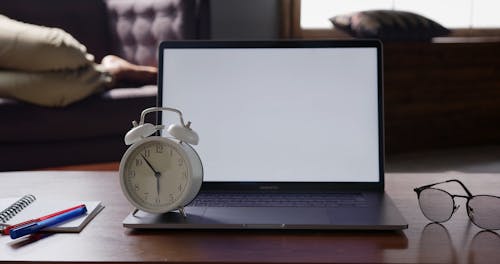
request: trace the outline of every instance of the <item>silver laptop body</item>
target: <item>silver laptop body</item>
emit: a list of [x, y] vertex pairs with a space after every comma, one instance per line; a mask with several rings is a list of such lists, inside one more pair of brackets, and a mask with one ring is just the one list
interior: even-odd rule
[[[123, 223], [125, 227], [137, 228], [208, 229], [353, 229], [394, 230], [407, 228], [407, 223], [384, 190], [383, 108], [381, 43], [377, 41], [175, 41], [163, 42], [159, 48], [159, 105], [181, 109], [186, 119], [192, 121], [192, 128], [200, 134], [200, 144], [195, 147], [204, 165], [204, 182], [198, 197], [186, 208], [187, 218], [175, 212], [159, 215], [137, 212], [128, 216]], [[163, 124], [172, 119], [165, 114], [158, 119]]]

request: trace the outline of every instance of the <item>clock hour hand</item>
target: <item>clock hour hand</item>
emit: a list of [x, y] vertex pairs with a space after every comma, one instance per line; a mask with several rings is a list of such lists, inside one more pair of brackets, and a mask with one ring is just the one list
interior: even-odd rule
[[145, 161], [147, 164], [151, 169], [154, 173], [156, 177], [160, 176], [161, 174], [160, 172], [156, 171], [149, 161], [146, 158], [142, 153], [141, 156]]
[[156, 177], [157, 189], [157, 195], [159, 195], [160, 191], [160, 186], [159, 181], [161, 174], [160, 172], [156, 171], [149, 161], [147, 160], [145, 156], [141, 153], [141, 156], [154, 173], [155, 179]]

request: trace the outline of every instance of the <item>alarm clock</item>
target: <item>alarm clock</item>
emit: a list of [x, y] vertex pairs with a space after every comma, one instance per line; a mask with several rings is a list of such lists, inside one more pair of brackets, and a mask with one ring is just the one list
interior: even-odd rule
[[[153, 107], [144, 110], [141, 114], [140, 122], [133, 121], [133, 128], [125, 134], [125, 145], [131, 145], [124, 154], [120, 162], [119, 173], [121, 188], [125, 196], [131, 204], [137, 208], [134, 213], [140, 210], [151, 213], [165, 213], [171, 211], [178, 210], [185, 216], [183, 208], [195, 198], [201, 187], [203, 179], [203, 170], [202, 163], [197, 153], [191, 145], [197, 145], [199, 140], [198, 134], [190, 128], [191, 122], [185, 124], [182, 114], [178, 109], [165, 107]], [[180, 119], [180, 124], [173, 124], [166, 128], [171, 137], [155, 136], [156, 132], [164, 129], [165, 125], [155, 125], [143, 122], [147, 113], [166, 111], [177, 113]]]

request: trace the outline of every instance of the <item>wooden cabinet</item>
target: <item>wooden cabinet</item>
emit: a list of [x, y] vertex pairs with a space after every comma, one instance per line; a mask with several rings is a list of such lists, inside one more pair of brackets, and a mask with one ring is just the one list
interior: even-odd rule
[[384, 84], [386, 153], [405, 152], [426, 149], [431, 149], [469, 145], [500, 144], [500, 42], [485, 42], [481, 43], [384, 43]]

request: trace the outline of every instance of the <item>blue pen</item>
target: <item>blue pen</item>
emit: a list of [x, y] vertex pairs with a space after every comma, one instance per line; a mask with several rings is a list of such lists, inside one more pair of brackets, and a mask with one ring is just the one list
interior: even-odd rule
[[27, 235], [35, 233], [45, 228], [53, 226], [72, 219], [84, 214], [88, 211], [85, 206], [83, 206], [62, 214], [56, 216], [42, 221], [33, 223], [10, 230], [10, 238], [15, 239]]

